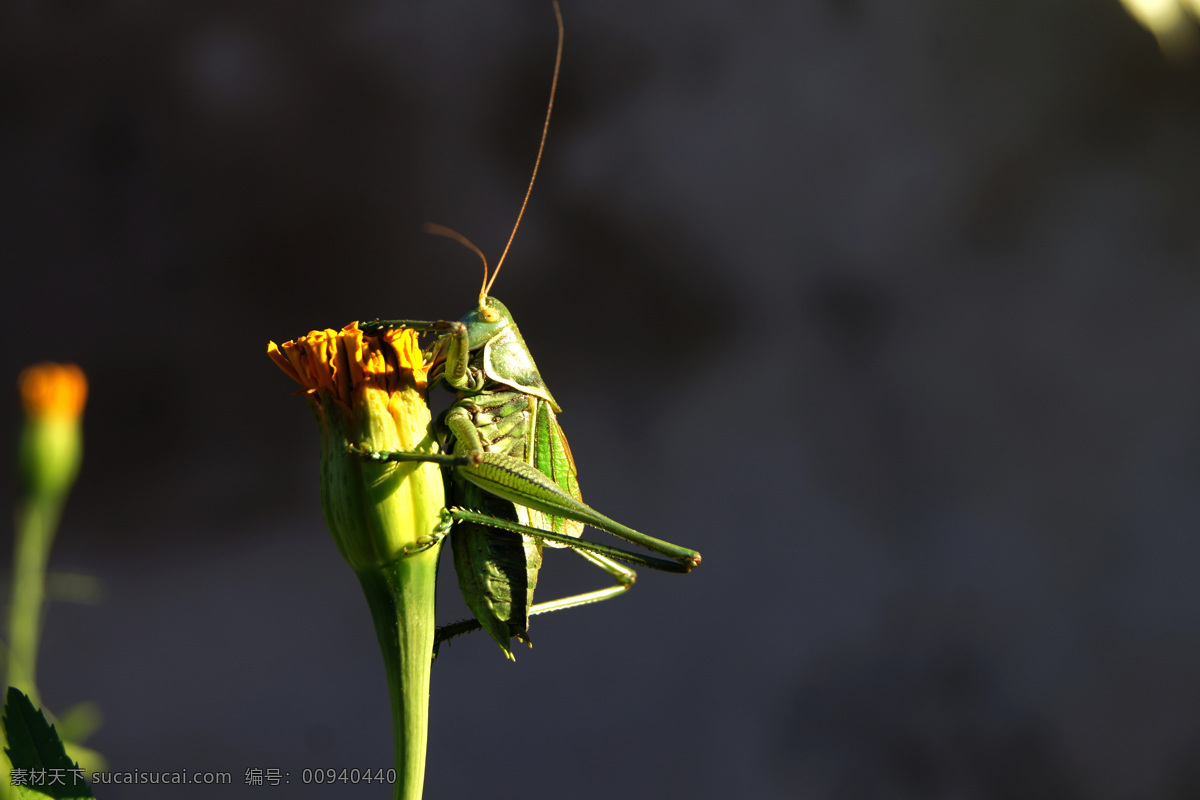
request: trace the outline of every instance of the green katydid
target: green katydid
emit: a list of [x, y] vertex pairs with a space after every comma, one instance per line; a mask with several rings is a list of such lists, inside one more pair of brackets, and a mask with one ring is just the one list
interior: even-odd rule
[[[452, 503], [434, 537], [450, 534], [460, 586], [475, 619], [439, 629], [435, 645], [470, 630], [485, 628], [511, 660], [511, 638], [526, 639], [529, 616], [607, 599], [629, 589], [637, 575], [618, 561], [671, 572], [687, 572], [701, 562], [700, 553], [642, 534], [597, 512], [582, 502], [572, 454], [555, 415], [562, 410], [549, 392], [508, 309], [489, 294], [525, 211], [544, 146], [562, 55], [562, 17], [555, 0], [559, 38], [549, 106], [533, 174], [510, 238], [489, 280], [486, 256], [464, 237], [442, 226], [425, 226], [428, 232], [453, 238], [475, 251], [484, 262], [484, 281], [477, 306], [456, 322], [397, 320], [363, 323], [366, 332], [406, 327], [440, 334], [431, 351], [431, 382], [443, 381], [459, 398], [438, 420], [445, 455], [355, 450], [364, 458], [380, 462], [433, 461], [445, 465]], [[616, 586], [534, 605], [533, 598], [543, 545], [569, 548], [614, 577]], [[579, 539], [586, 523], [666, 558], [647, 556]]]

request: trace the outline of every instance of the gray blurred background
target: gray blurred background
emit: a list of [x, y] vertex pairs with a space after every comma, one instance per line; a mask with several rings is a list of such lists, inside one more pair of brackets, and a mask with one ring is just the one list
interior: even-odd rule
[[[496, 294], [511, 307], [558, 401], [589, 503], [636, 528], [704, 552], [704, 566], [686, 577], [643, 572], [634, 592], [612, 602], [537, 619], [514, 665], [483, 635], [454, 642], [434, 667], [427, 798], [1200, 798], [1200, 378], [1200, 61], [1168, 57], [1116, 0], [565, 3], [566, 53], [543, 169]], [[458, 318], [475, 300], [480, 273], [473, 254], [419, 230], [429, 220], [462, 230], [494, 258], [505, 242], [533, 163], [553, 66], [554, 22], [548, 0], [277, 3], [9, 0], [0, 7], [0, 300], [8, 345], [0, 353], [0, 412], [10, 453], [19, 414], [13, 382], [20, 367], [44, 359], [79, 362], [91, 378], [86, 460], [51, 562], [103, 581], [99, 604], [51, 606], [42, 654], [42, 695], [52, 710], [95, 699], [107, 717], [92, 743], [120, 770], [229, 770], [232, 788], [97, 787], [103, 800], [162, 797], [386, 797], [381, 787], [303, 787], [302, 769], [390, 766], [390, 722], [382, 667], [364, 599], [322, 524], [317, 491], [318, 435], [296, 387], [265, 356], [266, 343], [363, 318]], [[606, 578], [567, 553], [552, 552], [542, 573], [541, 599], [603, 586]], [[467, 615], [447, 562], [439, 600], [443, 622]], [[288, 787], [243, 787], [248, 767], [289, 771]], [[13, 470], [0, 460], [0, 506], [13, 505]]]

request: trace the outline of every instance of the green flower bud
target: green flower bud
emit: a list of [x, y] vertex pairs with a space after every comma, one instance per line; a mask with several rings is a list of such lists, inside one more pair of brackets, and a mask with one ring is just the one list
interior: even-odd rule
[[441, 472], [433, 463], [378, 463], [365, 460], [350, 449], [436, 453], [438, 449], [426, 400], [426, 375], [416, 334], [409, 330], [393, 330], [379, 336], [367, 335], [353, 323], [340, 331], [317, 331], [278, 347], [272, 342], [267, 351], [280, 367], [304, 387], [320, 430], [322, 443], [321, 492], [324, 517], [344, 558], [357, 571], [384, 566], [405, 555], [429, 546], [445, 503]]
[[87, 381], [79, 366], [46, 363], [29, 367], [20, 374], [18, 384], [27, 418], [20, 436], [18, 454], [19, 471], [28, 497], [61, 502], [71, 487], [78, 473], [82, 457], [81, 415], [86, 402]]

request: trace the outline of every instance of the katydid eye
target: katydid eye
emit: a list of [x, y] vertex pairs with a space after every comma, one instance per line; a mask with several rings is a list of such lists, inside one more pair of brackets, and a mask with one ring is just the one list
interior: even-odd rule
[[484, 322], [493, 323], [499, 321], [500, 317], [499, 313], [495, 309], [488, 307], [483, 307], [479, 309], [479, 316]]

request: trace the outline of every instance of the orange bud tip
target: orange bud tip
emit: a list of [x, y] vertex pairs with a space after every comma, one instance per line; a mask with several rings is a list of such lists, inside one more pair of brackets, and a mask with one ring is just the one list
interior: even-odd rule
[[30, 417], [58, 417], [77, 418], [82, 414], [87, 398], [88, 385], [83, 370], [75, 364], [60, 364], [47, 362], [31, 366], [21, 372], [18, 379], [18, 386], [26, 413]]

